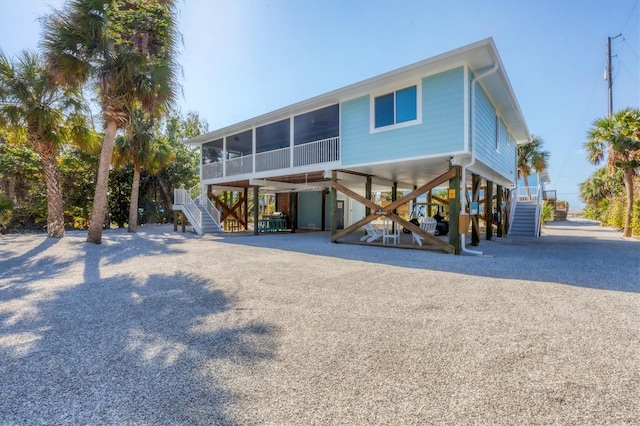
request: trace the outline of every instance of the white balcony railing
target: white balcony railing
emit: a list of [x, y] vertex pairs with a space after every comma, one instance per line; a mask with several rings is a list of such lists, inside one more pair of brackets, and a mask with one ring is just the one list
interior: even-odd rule
[[337, 161], [340, 159], [340, 137], [335, 137], [299, 145], [294, 147], [294, 166], [302, 166]]
[[[291, 148], [288, 147], [230, 159], [223, 162], [210, 163], [202, 165], [202, 180], [214, 179], [223, 177], [275, 170], [340, 161], [340, 137], [334, 137], [298, 145], [293, 147], [293, 165], [292, 161]], [[255, 170], [254, 167], [254, 156], [255, 158]]]
[[253, 154], [226, 160], [226, 176], [231, 176], [244, 174], [252, 172], [253, 166]]
[[202, 179], [213, 179], [223, 177], [223, 162], [216, 162], [214, 163], [210, 163], [202, 165]]
[[257, 172], [281, 169], [290, 167], [290, 148], [283, 148], [275, 150], [263, 152], [256, 154], [256, 161], [255, 168]]

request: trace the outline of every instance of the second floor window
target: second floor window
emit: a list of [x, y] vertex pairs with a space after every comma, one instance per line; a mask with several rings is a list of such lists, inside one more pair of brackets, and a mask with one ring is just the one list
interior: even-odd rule
[[379, 128], [398, 124], [413, 121], [418, 118], [417, 94], [417, 86], [410, 86], [390, 93], [375, 97], [374, 104], [375, 128]]

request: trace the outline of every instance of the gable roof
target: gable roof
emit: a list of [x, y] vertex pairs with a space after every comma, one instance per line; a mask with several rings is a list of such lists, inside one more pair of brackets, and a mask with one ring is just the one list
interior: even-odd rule
[[477, 74], [498, 64], [498, 70], [482, 79], [479, 82], [493, 102], [518, 144], [527, 143], [530, 139], [529, 131], [497, 50], [493, 38], [488, 38], [456, 49], [341, 88], [261, 115], [193, 138], [184, 142], [190, 144], [203, 144], [245, 130], [254, 126], [259, 126], [283, 119], [291, 115], [295, 115], [358, 97], [367, 95], [375, 89], [395, 82], [433, 74], [466, 64], [473, 73]]

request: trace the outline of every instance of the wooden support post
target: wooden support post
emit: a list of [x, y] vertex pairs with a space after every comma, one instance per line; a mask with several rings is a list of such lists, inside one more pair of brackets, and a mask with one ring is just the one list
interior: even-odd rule
[[[392, 187], [392, 202], [394, 202], [394, 204], [397, 200], [397, 191], [398, 185], [397, 187], [397, 182], [394, 181]], [[396, 226], [397, 226], [395, 222], [393, 222], [392, 225], [392, 229], [395, 234]], [[393, 213], [396, 214], [397, 214], [397, 209], [393, 209]]]
[[184, 211], [180, 211], [181, 221], [182, 226], [181, 227], [182, 233], [185, 233], [186, 231], [186, 217], [183, 212]]
[[178, 227], [178, 223], [179, 211], [175, 210], [174, 211], [174, 232], [177, 232]]
[[488, 180], [487, 181], [485, 197], [485, 205], [484, 209], [485, 215], [486, 233], [486, 240], [492, 240], [493, 236], [493, 182]]
[[454, 246], [454, 254], [459, 255], [461, 254], [461, 241], [459, 233], [459, 218], [461, 207], [461, 196], [460, 192], [461, 184], [461, 166], [451, 166], [455, 171], [455, 175], [449, 181], [449, 192], [448, 196], [449, 208], [449, 245]]
[[510, 226], [510, 219], [511, 199], [514, 195], [512, 190], [504, 190], [504, 199], [505, 205], [503, 221], [503, 231], [505, 235], [508, 235]]
[[426, 210], [426, 217], [432, 217], [433, 215], [432, 208], [431, 203], [432, 205], [432, 191], [429, 191], [426, 196], [427, 207]]
[[501, 185], [497, 185], [496, 190], [496, 208], [497, 214], [497, 232], [496, 234], [498, 238], [503, 237], [503, 230], [502, 221], [503, 215], [502, 200], [502, 196], [503, 188]]
[[289, 217], [291, 233], [295, 233], [297, 226], [297, 221], [298, 199], [298, 193], [293, 191], [290, 195], [290, 219]]
[[[366, 179], [365, 188], [365, 198], [369, 200], [371, 200], [372, 194], [372, 179], [369, 175]], [[371, 214], [371, 210], [369, 207], [365, 207], [365, 216], [369, 216]]]
[[253, 190], [253, 198], [254, 210], [253, 214], [254, 224], [254, 235], [258, 235], [259, 233], [258, 222], [259, 224], [259, 187], [254, 185]]
[[248, 230], [248, 220], [249, 222], [248, 213], [248, 188], [244, 188], [244, 210], [243, 215], [245, 223], [244, 230]]
[[[330, 221], [331, 223], [331, 236], [335, 235], [337, 232], [337, 193], [336, 189], [332, 186], [331, 191], [330, 189], [331, 199], [330, 203], [331, 209]], [[337, 182], [337, 171], [332, 171], [331, 179], [332, 184]]]
[[[479, 225], [478, 220], [478, 214], [475, 214], [471, 216], [472, 225], [471, 246], [478, 246], [480, 241]], [[472, 201], [478, 204], [479, 198], [479, 192], [481, 180], [480, 176], [472, 173]]]

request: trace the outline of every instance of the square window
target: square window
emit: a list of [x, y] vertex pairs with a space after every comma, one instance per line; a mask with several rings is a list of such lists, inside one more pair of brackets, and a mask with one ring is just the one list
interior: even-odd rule
[[376, 128], [390, 125], [394, 124], [394, 92], [389, 94], [385, 95], [375, 98], [375, 126]]
[[401, 123], [417, 119], [417, 90], [416, 85], [408, 88], [403, 89], [396, 92], [396, 123]]
[[419, 109], [418, 85], [415, 85], [386, 94], [374, 98], [372, 113], [372, 120], [375, 129], [413, 122], [418, 121]]

